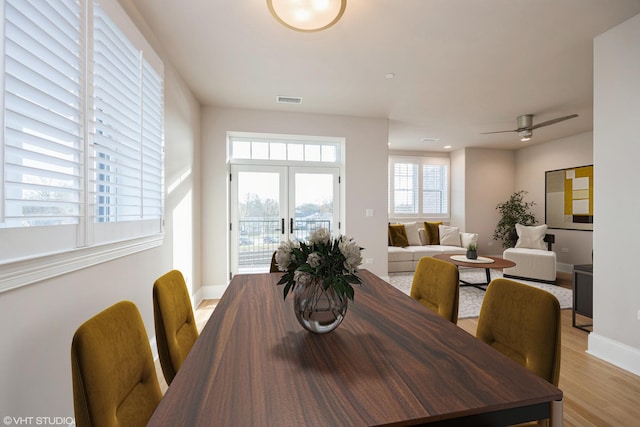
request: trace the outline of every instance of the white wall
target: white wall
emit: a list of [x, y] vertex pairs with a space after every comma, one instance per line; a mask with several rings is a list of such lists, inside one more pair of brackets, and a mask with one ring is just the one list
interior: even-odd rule
[[[229, 270], [228, 266], [229, 248], [227, 233], [229, 221], [228, 196], [227, 131], [336, 137], [346, 138], [346, 145], [344, 186], [346, 202], [346, 216], [342, 232], [353, 238], [364, 248], [363, 257], [373, 259], [374, 263], [361, 266], [379, 275], [387, 275], [387, 197], [388, 123], [386, 119], [378, 119], [341, 116], [217, 108], [209, 107], [203, 109], [202, 128], [203, 145], [202, 154], [203, 169], [202, 173], [203, 183], [203, 283], [206, 287], [205, 295], [213, 298], [221, 296], [228, 282]], [[365, 217], [365, 209], [374, 209], [374, 217]]]
[[466, 164], [465, 187], [465, 230], [479, 234], [479, 253], [484, 254], [501, 256], [503, 251], [502, 242], [493, 240], [492, 236], [500, 217], [496, 207], [500, 203], [506, 201], [517, 188], [514, 187], [514, 177], [515, 173], [514, 162], [514, 152], [505, 150], [470, 148], [465, 150]]
[[[516, 151], [516, 189], [528, 191], [527, 200], [536, 202], [533, 211], [539, 223], [545, 223], [545, 172], [558, 169], [582, 166], [593, 164], [593, 132], [589, 132], [561, 139], [546, 143], [534, 145]], [[593, 233], [588, 231], [549, 229], [549, 233], [555, 235], [555, 241], [553, 248], [557, 256], [557, 267], [559, 271], [571, 272], [574, 264], [591, 264], [591, 257]], [[597, 169], [593, 180], [598, 181], [600, 173]]]
[[[151, 284], [157, 277], [175, 267], [184, 268], [195, 293], [200, 289], [200, 243], [198, 165], [194, 160], [199, 158], [200, 107], [187, 87], [165, 59], [165, 111], [166, 185], [180, 181], [172, 193], [165, 195], [166, 231], [164, 244], [160, 247], [10, 291], [0, 293], [0, 379], [0, 415], [15, 417], [41, 416], [58, 417], [73, 417], [73, 407], [70, 362], [70, 347], [73, 334], [80, 324], [103, 309], [116, 302], [125, 299], [133, 301], [140, 309], [149, 337], [154, 336]], [[174, 253], [178, 252], [193, 253], [192, 259], [182, 258], [176, 266]], [[178, 227], [173, 226], [176, 215], [188, 222]], [[150, 38], [158, 54], [163, 57], [161, 47]], [[130, 6], [123, 1], [125, 8], [135, 16]]]
[[638, 198], [640, 146], [638, 135], [638, 120], [640, 113], [640, 14], [596, 38], [594, 44], [594, 207], [594, 332], [589, 335], [588, 351], [593, 354], [640, 375], [640, 289], [635, 269], [639, 257], [635, 236], [640, 235], [639, 206]]

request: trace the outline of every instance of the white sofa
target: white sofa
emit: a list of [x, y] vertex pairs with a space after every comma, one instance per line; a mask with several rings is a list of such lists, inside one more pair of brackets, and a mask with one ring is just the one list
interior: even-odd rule
[[515, 278], [547, 283], [552, 284], [556, 282], [556, 254], [551, 248], [554, 239], [554, 235], [546, 234], [547, 229], [546, 225], [526, 227], [517, 223], [516, 228], [518, 239], [514, 248], [508, 248], [503, 253], [503, 258], [515, 262], [516, 266], [503, 269], [504, 277], [509, 278]]
[[[438, 254], [466, 254], [466, 245], [472, 242], [477, 243], [477, 234], [473, 233], [460, 233], [456, 227], [439, 226], [445, 228], [449, 232], [449, 237], [439, 244], [426, 244], [427, 240], [424, 228], [417, 228], [419, 242], [414, 239], [409, 239], [410, 245], [401, 247], [397, 246], [388, 246], [388, 272], [406, 272], [415, 271], [418, 262], [422, 257], [431, 256]], [[410, 225], [407, 230], [409, 235], [414, 226]], [[414, 243], [421, 243], [417, 245]]]

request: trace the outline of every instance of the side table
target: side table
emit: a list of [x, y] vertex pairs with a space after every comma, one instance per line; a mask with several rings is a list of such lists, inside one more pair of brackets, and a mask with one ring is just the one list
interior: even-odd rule
[[584, 265], [575, 265], [573, 271], [573, 297], [572, 320], [572, 326], [591, 333], [592, 329], [586, 329], [593, 326], [593, 323], [581, 324], [577, 324], [576, 315], [588, 317], [592, 319], [593, 315], [593, 264], [588, 264]]

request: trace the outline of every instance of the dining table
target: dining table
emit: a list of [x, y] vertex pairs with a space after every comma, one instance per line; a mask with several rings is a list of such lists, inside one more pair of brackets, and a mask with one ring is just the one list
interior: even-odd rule
[[549, 418], [551, 425], [562, 425], [563, 394], [561, 390], [413, 299], [368, 270], [362, 269], [357, 273], [363, 283], [355, 285], [355, 296], [338, 328], [327, 334], [308, 333], [298, 322], [293, 309], [292, 294], [283, 299], [283, 287], [276, 285], [283, 273], [239, 274], [234, 276], [150, 420], [147, 426], [234, 426], [297, 426], [501, 426]]

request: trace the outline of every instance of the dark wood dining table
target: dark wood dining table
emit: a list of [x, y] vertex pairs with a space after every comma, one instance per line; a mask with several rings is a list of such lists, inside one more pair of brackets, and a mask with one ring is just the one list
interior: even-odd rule
[[275, 286], [281, 274], [275, 273], [235, 275], [147, 426], [234, 426], [379, 426], [442, 425], [461, 426], [506, 425], [551, 417], [553, 425], [562, 425], [562, 391], [425, 307], [367, 270], [359, 270], [363, 283], [355, 286], [355, 301], [350, 303], [342, 324], [331, 333], [318, 335], [304, 330], [295, 319], [291, 295], [284, 301], [281, 286]]

